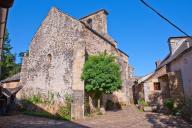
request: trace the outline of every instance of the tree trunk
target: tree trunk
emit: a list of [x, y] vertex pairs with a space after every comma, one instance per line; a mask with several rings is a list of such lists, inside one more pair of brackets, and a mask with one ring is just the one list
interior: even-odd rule
[[92, 97], [89, 95], [89, 103], [90, 111], [91, 111], [95, 110], [95, 106], [94, 106]]
[[101, 101], [99, 97], [97, 103], [98, 110], [99, 108], [100, 110], [101, 105]]

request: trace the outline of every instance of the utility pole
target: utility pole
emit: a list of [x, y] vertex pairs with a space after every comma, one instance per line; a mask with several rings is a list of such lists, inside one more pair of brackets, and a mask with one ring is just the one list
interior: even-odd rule
[[[0, 62], [2, 62], [2, 54], [3, 46], [4, 36], [6, 28], [7, 19], [8, 15], [8, 11], [11, 6], [13, 5], [14, 0], [0, 0]], [[1, 76], [1, 66], [0, 68], [0, 78]]]

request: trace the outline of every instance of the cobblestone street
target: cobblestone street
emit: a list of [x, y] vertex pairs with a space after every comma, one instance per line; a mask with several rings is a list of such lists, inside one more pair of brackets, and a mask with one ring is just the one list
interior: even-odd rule
[[74, 122], [64, 121], [60, 121], [44, 118], [22, 115], [16, 115], [12, 116], [0, 117], [0, 128], [93, 128], [91, 127], [98, 128], [166, 128], [175, 128], [192, 128], [192, 125], [190, 125], [183, 120], [179, 118], [177, 118], [173, 116], [166, 116], [161, 114], [153, 113], [149, 113], [139, 112], [132, 106], [128, 108], [123, 110], [111, 112], [107, 112], [105, 115], [101, 115], [93, 118], [94, 117], [89, 117], [84, 120], [82, 120]]

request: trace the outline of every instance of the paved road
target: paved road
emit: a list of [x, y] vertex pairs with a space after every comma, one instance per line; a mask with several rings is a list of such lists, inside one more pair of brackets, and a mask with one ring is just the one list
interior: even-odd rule
[[0, 117], [0, 128], [93, 128], [91, 127], [98, 128], [192, 128], [192, 125], [190, 125], [183, 120], [179, 118], [177, 118], [173, 116], [168, 116], [160, 114], [139, 112], [133, 107], [130, 107], [124, 110], [108, 112], [104, 115], [98, 116], [93, 118], [93, 117], [86, 118], [85, 120], [78, 121], [74, 122], [60, 121], [44, 118], [22, 115], [16, 115], [12, 116]]

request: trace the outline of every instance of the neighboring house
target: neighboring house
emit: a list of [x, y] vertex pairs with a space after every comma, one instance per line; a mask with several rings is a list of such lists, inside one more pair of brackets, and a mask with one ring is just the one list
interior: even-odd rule
[[14, 88], [19, 86], [20, 80], [20, 73], [16, 74], [11, 77], [9, 77], [6, 79], [1, 81], [2, 85], [2, 87], [7, 88]]
[[134, 85], [135, 94], [135, 98], [137, 102], [139, 99], [143, 99], [151, 105], [155, 105], [162, 106], [163, 104], [164, 99], [169, 98], [169, 92], [167, 88], [167, 85], [162, 81], [160, 79], [166, 72], [165, 68], [162, 68], [158, 70], [143, 77], [139, 79], [137, 84]]
[[[149, 85], [146, 89], [146, 82], [148, 79], [149, 78], [152, 76], [152, 73], [149, 74], [143, 77], [136, 79], [136, 81], [134, 82], [136, 82], [132, 88], [133, 90], [134, 103], [137, 104], [137, 103], [139, 99], [144, 99], [147, 103], [148, 99], [149, 96], [148, 95], [149, 88], [150, 87]], [[148, 90], [148, 91], [146, 90], [147, 88]]]
[[122, 85], [122, 89], [118, 91], [113, 94], [117, 97], [118, 101], [129, 105], [129, 73], [128, 67], [129, 69], [128, 55], [117, 48], [117, 42], [108, 35], [107, 28], [107, 14], [108, 14], [106, 10], [100, 10], [96, 12], [84, 17], [79, 20], [72, 17], [66, 14], [61, 12], [55, 8], [52, 8], [43, 22], [32, 40], [29, 50], [29, 56], [24, 56], [22, 65], [21, 74], [21, 85], [24, 87], [21, 91], [21, 99], [25, 99], [30, 97], [34, 95], [39, 95], [44, 98], [48, 97], [50, 93], [53, 95], [54, 100], [57, 105], [53, 105], [55, 111], [57, 107], [64, 102], [64, 98], [66, 94], [72, 95], [73, 102], [72, 103], [72, 111], [71, 113], [73, 118], [78, 119], [84, 117], [84, 99], [85, 95], [84, 88], [84, 82], [80, 79], [82, 71], [83, 66], [85, 62], [87, 56], [95, 54], [102, 52], [106, 52], [113, 55], [117, 56], [117, 61], [120, 65], [121, 71]]
[[20, 89], [21, 91], [22, 86], [19, 85], [20, 79], [20, 74], [17, 74], [13, 76], [6, 79], [2, 81], [1, 80], [0, 87], [0, 115], [3, 114], [5, 114], [14, 107], [16, 95], [19, 91]]
[[[167, 69], [169, 77], [169, 83], [173, 85], [175, 84], [175, 86], [170, 86], [170, 95], [174, 95], [174, 97], [186, 98], [184, 99], [186, 100], [192, 98], [192, 69], [192, 39], [191, 39], [187, 37], [170, 37], [169, 40], [169, 44], [170, 52], [167, 58], [163, 61], [162, 60], [161, 64], [157, 67], [160, 68], [166, 65], [167, 65]], [[176, 81], [173, 80], [175, 79]]]
[[191, 69], [192, 65], [192, 42], [189, 38], [185, 37], [170, 37], [168, 41], [170, 50], [170, 52], [166, 58], [161, 62], [160, 61], [156, 62], [156, 68], [155, 72], [150, 75], [149, 77], [147, 76], [143, 78], [134, 87], [137, 87], [135, 92], [138, 96], [138, 90], [143, 90], [142, 94], [143, 93], [145, 101], [150, 103], [153, 104], [163, 105], [163, 101], [168, 98], [172, 98], [175, 102], [175, 105], [179, 106], [183, 104], [185, 99], [186, 101], [192, 97], [192, 73]]

